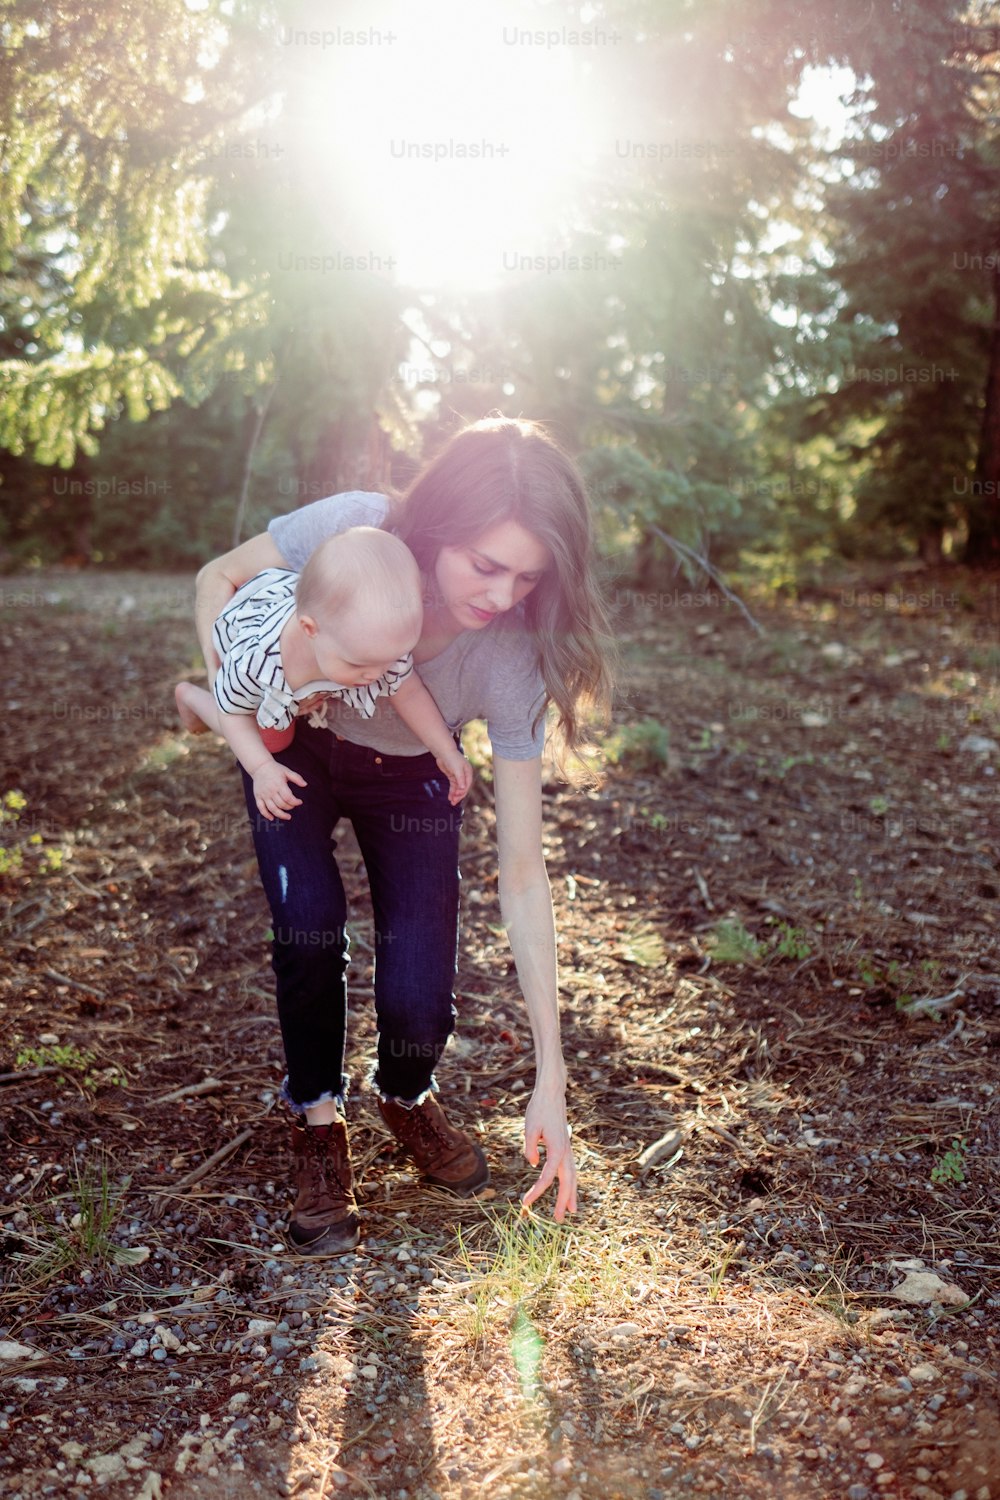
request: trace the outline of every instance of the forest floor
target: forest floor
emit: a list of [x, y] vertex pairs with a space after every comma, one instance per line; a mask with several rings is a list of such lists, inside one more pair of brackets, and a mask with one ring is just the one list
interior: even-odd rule
[[198, 1497], [205, 1496], [537, 1497], [813, 1497], [1000, 1500], [1000, 926], [999, 922], [1000, 592], [995, 579], [958, 572], [855, 571], [792, 599], [749, 591], [759, 635], [736, 608], [673, 579], [659, 595], [617, 595], [627, 681], [608, 777], [599, 792], [547, 787], [547, 853], [559, 926], [565, 1043], [581, 1179], [579, 1213], [564, 1227], [517, 1210], [533, 1174], [518, 1153], [531, 1041], [499, 920], [488, 774], [482, 773], [465, 820], [458, 1036], [440, 1070], [443, 1102], [456, 1119], [481, 1130], [494, 1175], [486, 1201], [457, 1203], [417, 1185], [392, 1148], [364, 1085], [374, 1032], [367, 996], [374, 935], [360, 860], [349, 830], [339, 845], [353, 909], [352, 1135], [365, 1225], [357, 1254], [314, 1264], [284, 1249], [288, 1164], [264, 908], [231, 759], [216, 740], [184, 738], [173, 721], [171, 684], [195, 667], [188, 578], [52, 573], [0, 580], [4, 658], [0, 1115], [0, 1496]]

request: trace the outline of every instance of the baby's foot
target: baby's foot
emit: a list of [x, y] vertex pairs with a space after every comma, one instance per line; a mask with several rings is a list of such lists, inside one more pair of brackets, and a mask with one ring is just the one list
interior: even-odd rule
[[193, 734], [198, 734], [208, 732], [208, 725], [202, 720], [188, 701], [188, 694], [191, 690], [191, 684], [181, 683], [175, 687], [175, 701], [178, 714], [184, 728]]

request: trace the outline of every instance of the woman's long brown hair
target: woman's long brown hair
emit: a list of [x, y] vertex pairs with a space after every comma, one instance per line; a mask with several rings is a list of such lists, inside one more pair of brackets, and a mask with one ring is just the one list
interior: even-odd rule
[[525, 622], [536, 639], [547, 698], [556, 711], [549, 744], [561, 773], [574, 782], [595, 779], [579, 756], [589, 723], [607, 716], [612, 692], [610, 627], [593, 571], [591, 514], [583, 481], [571, 459], [536, 423], [492, 417], [459, 431], [413, 482], [401, 500], [393, 505], [387, 524], [407, 543], [426, 577], [431, 577], [440, 547], [468, 545], [496, 525], [511, 519], [540, 540], [551, 553], [552, 565], [524, 601]]

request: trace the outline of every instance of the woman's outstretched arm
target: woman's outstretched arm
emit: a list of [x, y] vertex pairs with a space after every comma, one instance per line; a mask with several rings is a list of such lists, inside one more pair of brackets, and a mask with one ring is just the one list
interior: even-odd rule
[[528, 1012], [536, 1055], [536, 1080], [525, 1118], [525, 1157], [533, 1165], [540, 1163], [539, 1146], [544, 1144], [545, 1158], [539, 1178], [523, 1199], [526, 1206], [542, 1195], [553, 1181], [559, 1179], [554, 1218], [561, 1222], [567, 1211], [576, 1211], [576, 1171], [566, 1114], [566, 1070], [561, 1048], [558, 1006], [555, 930], [551, 896], [542, 850], [541, 760], [513, 761], [495, 757], [494, 768], [501, 910]]
[[239, 588], [263, 569], [271, 567], [286, 568], [287, 564], [268, 533], [262, 533], [204, 565], [197, 575], [195, 609], [196, 628], [211, 683], [220, 665], [213, 643], [213, 626], [218, 616]]

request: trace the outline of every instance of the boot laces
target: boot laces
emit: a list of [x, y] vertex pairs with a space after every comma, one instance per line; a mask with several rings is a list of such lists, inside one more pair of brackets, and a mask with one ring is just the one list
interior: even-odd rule
[[413, 1133], [422, 1138], [427, 1147], [436, 1147], [450, 1148], [452, 1144], [445, 1130], [431, 1111], [419, 1108], [412, 1111]]
[[349, 1185], [342, 1174], [338, 1159], [330, 1149], [330, 1137], [320, 1138], [313, 1129], [309, 1129], [307, 1138], [309, 1146], [308, 1165], [314, 1190], [319, 1194], [332, 1182], [344, 1197], [349, 1196], [350, 1190]]

